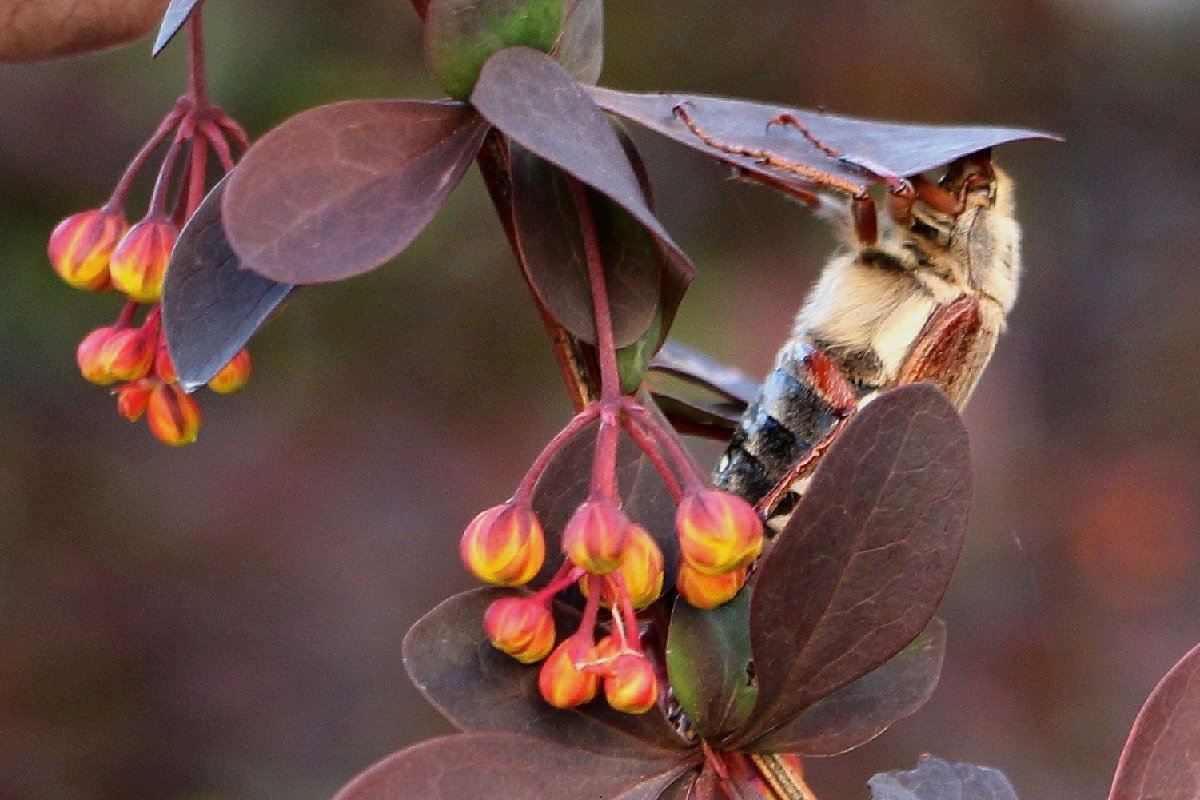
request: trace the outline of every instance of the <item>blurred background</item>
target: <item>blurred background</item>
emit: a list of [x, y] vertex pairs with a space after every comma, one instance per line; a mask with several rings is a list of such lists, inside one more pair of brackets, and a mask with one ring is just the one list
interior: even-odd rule
[[[0, 634], [0, 798], [208, 800], [324, 799], [356, 772], [409, 742], [449, 730], [409, 685], [400, 662], [399, 640], [416, 617], [470, 582], [457, 561], [456, 537], [476, 511], [506, 498], [529, 462], [570, 413], [548, 345], [476, 174], [470, 174], [443, 213], [396, 263], [360, 279], [302, 292], [254, 340], [255, 377], [234, 396], [201, 395], [204, 421], [198, 444], [173, 451], [117, 416], [107, 390], [84, 383], [73, 364], [77, 340], [118, 313], [118, 299], [70, 291], [48, 267], [44, 241], [57, 219], [104, 201], [126, 162], [183, 87], [181, 44], [151, 63], [144, 41], [122, 51], [0, 70]], [[922, 711], [855, 753], [811, 763], [813, 786], [824, 799], [863, 797], [872, 772], [912, 767], [921, 752], [1003, 768], [1025, 800], [1103, 798], [1131, 721], [1160, 676], [1200, 638], [1200, 269], [1200, 181], [1195, 110], [1200, 104], [1200, 6], [1188, 0], [1005, 0], [653, 2], [608, 3], [606, 86], [735, 95], [870, 117], [927, 122], [984, 122], [1046, 128], [1068, 140], [1003, 147], [997, 156], [1018, 180], [1027, 274], [1008, 332], [965, 415], [974, 447], [976, 492], [970, 540], [942, 611], [952, 634], [940, 690]], [[675, 337], [761, 375], [786, 334], [793, 312], [833, 244], [829, 232], [798, 207], [761, 188], [731, 181], [715, 163], [635, 130], [653, 178], [662, 219], [701, 269], [676, 324]], [[219, 2], [206, 3], [212, 93], [255, 137], [302, 108], [346, 97], [438, 97], [423, 68], [415, 16], [406, 2]]]

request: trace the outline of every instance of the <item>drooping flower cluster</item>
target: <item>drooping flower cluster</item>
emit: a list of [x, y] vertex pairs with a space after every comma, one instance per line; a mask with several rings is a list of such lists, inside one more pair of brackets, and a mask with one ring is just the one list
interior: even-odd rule
[[[675, 588], [690, 604], [711, 609], [731, 599], [745, 582], [749, 566], [763, 550], [762, 522], [751, 505], [739, 497], [704, 487], [673, 432], [663, 426], [632, 398], [623, 397], [613, 403], [598, 401], [581, 412], [542, 452], [510, 501], [482, 512], [468, 525], [459, 544], [463, 561], [477, 578], [500, 587], [526, 586], [542, 570], [546, 557], [545, 533], [532, 507], [533, 488], [554, 456], [585, 427], [599, 420], [589, 497], [577, 507], [561, 532], [562, 565], [544, 586], [532, 593], [496, 600], [488, 610], [483, 623], [492, 645], [525, 664], [541, 663], [538, 688], [546, 702], [565, 709], [593, 700], [602, 689], [609, 706], [628, 713], [642, 713], [654, 706], [659, 696], [659, 673], [642, 647], [638, 612], [652, 605], [662, 594], [666, 568], [663, 552], [649, 531], [625, 515], [616, 483], [616, 440], [622, 429], [639, 447], [658, 472], [677, 501], [675, 528], [681, 556]], [[577, 629], [559, 642], [552, 607], [555, 596], [575, 585], [587, 600]], [[612, 620], [601, 626], [601, 609], [607, 609]]]
[[[93, 292], [119, 291], [127, 300], [116, 321], [88, 333], [77, 348], [77, 362], [85, 379], [101, 385], [115, 385], [118, 413], [134, 422], [144, 415], [153, 434], [166, 444], [181, 445], [195, 441], [200, 422], [200, 407], [179, 383], [162, 334], [160, 301], [167, 268], [179, 231], [205, 197], [209, 147], [216, 155], [225, 172], [233, 168], [232, 142], [244, 151], [250, 144], [241, 126], [208, 100], [204, 84], [198, 11], [190, 20], [189, 81], [187, 90], [125, 170], [108, 201], [100, 208], [79, 212], [62, 220], [51, 234], [48, 245], [49, 261], [62, 280], [76, 289]], [[158, 171], [148, 208], [141, 220], [130, 226], [124, 211], [130, 190], [153, 156], [166, 143], [166, 151]], [[242, 350], [209, 384], [210, 389], [226, 394], [244, 385], [250, 374], [249, 354]], [[149, 307], [138, 326], [133, 323], [142, 305]], [[183, 162], [184, 175], [174, 181], [175, 170]]]

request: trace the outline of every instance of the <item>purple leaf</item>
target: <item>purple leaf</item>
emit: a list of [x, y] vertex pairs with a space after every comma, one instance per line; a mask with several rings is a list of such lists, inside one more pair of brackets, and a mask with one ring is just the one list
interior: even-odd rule
[[290, 284], [278, 283], [242, 268], [225, 235], [221, 217], [222, 198], [229, 179], [227, 175], [212, 189], [185, 226], [173, 250], [164, 285], [162, 300], [163, 325], [172, 361], [185, 390], [190, 391], [206, 383], [237, 354], [278, 305], [283, 302], [295, 287]]
[[156, 57], [173, 38], [186, 21], [189, 16], [201, 0], [171, 0], [164, 13], [160, 28], [152, 48], [152, 57]]
[[746, 408], [759, 391], [759, 382], [737, 370], [676, 342], [668, 339], [650, 363], [649, 388], [655, 400], [674, 427], [681, 432], [727, 442], [737, 427]]
[[232, 177], [222, 206], [228, 239], [247, 267], [273, 280], [303, 284], [340, 280], [369, 271], [398, 254], [421, 231], [446, 200], [477, 153], [487, 127], [468, 107], [450, 102], [366, 100], [337, 103], [302, 112], [266, 134], [247, 153]]
[[[439, 711], [458, 727], [466, 731], [503, 730], [529, 735], [596, 753], [627, 754], [656, 753], [686, 747], [657, 707], [642, 715], [616, 713], [601, 699], [578, 709], [563, 710], [552, 707], [541, 698], [537, 686], [538, 665], [523, 665], [492, 647], [482, 630], [483, 614], [493, 600], [514, 595], [512, 590], [482, 589], [460, 594], [443, 602], [414, 625], [403, 640], [404, 663], [414, 684]], [[578, 614], [559, 605], [556, 620], [560, 637], [570, 634], [578, 626]]]
[[786, 722], [817, 701], [876, 668], [912, 641], [928, 624], [946, 588], [963, 543], [970, 498], [970, 455], [965, 429], [949, 400], [933, 384], [921, 383], [886, 391], [856, 414], [824, 456], [791, 519], [761, 563], [753, 591], [750, 619], [759, 697], [751, 722], [738, 740], [744, 742]]
[[[615, 304], [627, 306], [628, 317], [638, 316], [631, 311], [638, 308], [642, 319], [649, 320], [658, 306], [663, 310], [663, 331], [668, 330], [685, 289], [695, 274], [695, 268], [653, 215], [640, 185], [636, 169], [611, 123], [570, 75], [550, 57], [529, 48], [516, 47], [500, 51], [485, 64], [470, 101], [487, 120], [515, 142], [604, 195], [626, 211], [651, 235], [660, 251], [667, 272], [661, 277], [662, 294], [644, 296], [621, 288], [627, 282], [631, 287], [643, 285], [648, 278], [626, 279], [608, 288]], [[633, 340], [627, 336], [618, 339], [618, 347]]]
[[871, 800], [1018, 800], [1015, 792], [1003, 773], [995, 769], [960, 763], [951, 763], [927, 755], [921, 757], [916, 768], [912, 770], [876, 774], [869, 782]]
[[1193, 800], [1200, 795], [1200, 644], [1176, 663], [1155, 688], [1137, 716], [1119, 761], [1109, 800]]
[[[980, 126], [942, 126], [881, 122], [742, 100], [698, 95], [630, 93], [590, 86], [591, 96], [601, 107], [677, 141], [775, 183], [810, 191], [817, 183], [855, 193], [888, 176], [910, 176], [940, 167], [962, 156], [1005, 143], [1029, 139], [1060, 140], [1056, 135], [1029, 129]], [[819, 147], [793, 124], [768, 124], [781, 115], [792, 115], [823, 147]], [[690, 127], [675, 109], [681, 105], [695, 125]], [[778, 164], [795, 163], [801, 168], [786, 169], [770, 165], [771, 160]], [[832, 181], [816, 181], [812, 172], [828, 174]], [[730, 146], [756, 155], [732, 153]], [[845, 158], [831, 155], [835, 150]]]
[[465, 733], [423, 742], [391, 755], [362, 773], [339, 791], [333, 800], [492, 800], [578, 800], [584, 796], [610, 800], [657, 800], [692, 765], [693, 759], [685, 755], [634, 758], [583, 752], [555, 743], [514, 733]]
[[[564, 173], [514, 142], [511, 146], [510, 166], [514, 228], [530, 285], [547, 311], [574, 336], [593, 345], [597, 342], [586, 254], [579, 217]], [[585, 190], [605, 273], [615, 345], [622, 348], [637, 341], [653, 324], [660, 297], [660, 275], [663, 269], [654, 241], [643, 227], [615, 203], [597, 192]]]
[[945, 649], [945, 626], [936, 618], [929, 628], [906, 648], [880, 667], [816, 702], [792, 721], [768, 733], [746, 746], [747, 751], [763, 753], [791, 753], [820, 756], [836, 755], [866, 743], [880, 734], [892, 724], [908, 716], [922, 706], [933, 693], [939, 678]]
[[659, 351], [651, 363], [651, 370], [672, 375], [721, 396], [732, 404], [740, 405], [744, 409], [758, 396], [761, 382], [730, 366], [672, 340], [668, 340]]
[[674, 604], [667, 642], [667, 661], [670, 684], [680, 704], [690, 717], [700, 738], [713, 740], [735, 728], [745, 719], [754, 706], [757, 688], [750, 669], [751, 655], [748, 622], [750, 592], [744, 589], [734, 599], [715, 609], [707, 611], [696, 608], [679, 597]]
[[603, 64], [603, 0], [567, 0], [563, 29], [552, 51], [553, 57], [577, 80], [583, 83], [593, 84], [599, 79]]

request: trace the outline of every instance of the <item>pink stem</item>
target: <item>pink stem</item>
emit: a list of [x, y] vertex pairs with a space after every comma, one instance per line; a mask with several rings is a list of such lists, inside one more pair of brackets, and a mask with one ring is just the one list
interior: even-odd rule
[[592, 405], [577, 414], [543, 449], [522, 480], [513, 498], [514, 502], [529, 503], [536, 483], [544, 472], [551, 460], [562, 448], [565, 444], [598, 416], [600, 406]]
[[663, 457], [655, 440], [647, 434], [638, 421], [627, 416], [623, 416], [620, 423], [646, 457], [650, 460], [652, 464], [663, 479], [677, 504], [683, 498], [683, 492], [678, 479]]
[[175, 107], [169, 112], [152, 135], [134, 157], [118, 182], [110, 198], [102, 208], [107, 211], [115, 211], [122, 208], [134, 181], [144, 167], [150, 156], [175, 129], [185, 112], [183, 103], [177, 103]]

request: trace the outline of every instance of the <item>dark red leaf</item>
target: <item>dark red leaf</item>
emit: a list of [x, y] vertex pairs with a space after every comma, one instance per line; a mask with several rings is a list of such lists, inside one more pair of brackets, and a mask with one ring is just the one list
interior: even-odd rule
[[737, 427], [746, 408], [759, 392], [759, 382], [735, 369], [668, 339], [650, 362], [648, 386], [654, 398], [672, 424], [681, 432], [727, 441]]
[[[661, 753], [685, 746], [658, 708], [641, 715], [618, 714], [601, 699], [578, 709], [560, 710], [546, 704], [537, 691], [538, 665], [523, 665], [492, 647], [483, 633], [482, 621], [485, 610], [494, 599], [514, 595], [513, 590], [483, 589], [457, 595], [443, 602], [414, 625], [403, 640], [404, 663], [414, 684], [438, 710], [457, 726], [466, 731], [503, 730], [527, 734], [591, 752], [628, 755]], [[560, 637], [571, 633], [578, 624], [578, 616], [568, 608], [557, 608]]]
[[[565, 174], [514, 142], [511, 148], [510, 166], [515, 234], [530, 284], [545, 308], [574, 336], [594, 345], [596, 338], [586, 254], [578, 216]], [[640, 224], [605, 196], [587, 189], [588, 201], [604, 266], [610, 304], [615, 345], [622, 348], [636, 341], [650, 328], [655, 319], [660, 293], [661, 260], [652, 238]]]
[[916, 768], [912, 770], [876, 774], [869, 782], [871, 800], [1018, 800], [1015, 792], [1003, 773], [995, 769], [962, 763], [951, 763], [927, 755], [921, 757]]
[[1119, 762], [1110, 795], [1110, 800], [1192, 800], [1200, 796], [1200, 665], [1200, 644], [1180, 660], [1164, 677], [1150, 695], [1135, 721]]
[[562, 32], [552, 51], [554, 58], [577, 80], [583, 83], [594, 84], [602, 73], [603, 59], [603, 0], [568, 0]]
[[[636, 172], [613, 126], [575, 80], [553, 59], [532, 49], [518, 47], [500, 51], [485, 64], [471, 98], [474, 107], [491, 123], [518, 144], [600, 192], [629, 213], [652, 236], [661, 252], [666, 269], [660, 297], [652, 294], [645, 297], [626, 287], [642, 287], [646, 279], [622, 278], [608, 288], [614, 304], [641, 311], [640, 318], [649, 320], [657, 307], [662, 309], [664, 331], [669, 329], [679, 302], [696, 271], [686, 256], [672, 240], [650, 210]], [[621, 336], [617, 345], [626, 344], [637, 337]], [[627, 311], [629, 319], [640, 315]]]
[[[811, 171], [829, 174], [848, 191], [860, 191], [887, 176], [910, 176], [940, 167], [959, 157], [1008, 142], [1031, 139], [1059, 140], [1054, 134], [1022, 128], [923, 125], [881, 122], [742, 100], [698, 95], [630, 93], [590, 86], [589, 93], [601, 107], [702, 152], [776, 182], [811, 190], [815, 184], [811, 174], [769, 166], [768, 161], [796, 163]], [[791, 124], [768, 124], [781, 114], [792, 115], [826, 148], [840, 153], [845, 159], [830, 156]], [[696, 125], [694, 130], [674, 110], [681, 105]], [[725, 147], [713, 146], [716, 141], [757, 155], [740, 155]]]
[[818, 700], [876, 668], [912, 641], [928, 624], [946, 588], [963, 543], [970, 498], [970, 456], [966, 432], [950, 401], [933, 384], [921, 383], [884, 392], [857, 414], [822, 459], [791, 519], [761, 563], [751, 600], [751, 635], [760, 696], [751, 721], [738, 740], [744, 742], [786, 722]]
[[754, 706], [757, 688], [752, 676], [749, 625], [750, 592], [744, 588], [733, 600], [711, 611], [701, 610], [681, 599], [677, 599], [672, 613], [667, 644], [667, 663], [671, 686], [680, 704], [690, 717], [700, 738], [715, 739], [735, 728], [744, 721]]
[[859, 746], [878, 736], [892, 724], [908, 716], [922, 706], [933, 693], [939, 679], [945, 648], [945, 625], [936, 618], [929, 628], [907, 647], [880, 667], [816, 702], [792, 721], [766, 734], [744, 748], [751, 752], [826, 756], [838, 754]]
[[152, 49], [152, 58], [160, 53], [176, 34], [186, 21], [188, 17], [201, 0], [171, 0], [163, 15], [162, 21]]
[[633, 758], [583, 752], [555, 743], [511, 733], [465, 733], [427, 741], [391, 755], [364, 772], [339, 791], [333, 800], [529, 800], [577, 800], [588, 797], [610, 800], [656, 800], [693, 764], [686, 756]]
[[268, 133], [250, 149], [233, 175], [222, 206], [228, 238], [245, 266], [273, 280], [303, 284], [345, 279], [373, 269], [401, 252], [441, 207], [477, 153], [487, 127], [469, 108], [458, 103], [378, 100], [335, 103], [300, 113]]
[[278, 283], [242, 268], [225, 235], [221, 217], [222, 196], [229, 179], [227, 175], [212, 189], [185, 226], [173, 250], [163, 289], [162, 304], [164, 329], [171, 357], [183, 387], [189, 391], [203, 385], [228, 363], [295, 287], [290, 284]]

